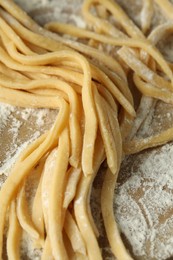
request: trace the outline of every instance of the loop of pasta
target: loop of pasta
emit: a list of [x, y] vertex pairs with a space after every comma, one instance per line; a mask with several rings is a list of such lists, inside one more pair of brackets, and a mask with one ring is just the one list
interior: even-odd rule
[[[0, 101], [23, 107], [46, 108], [57, 109], [57, 116], [52, 128], [37, 139], [20, 155], [0, 192], [0, 260], [3, 253], [3, 238], [7, 239], [7, 254], [9, 258], [16, 260], [20, 258], [20, 240], [22, 232], [26, 232], [32, 241], [34, 247], [42, 249], [42, 260], [50, 258], [57, 259], [103, 259], [97, 239], [99, 233], [92, 216], [89, 201], [93, 181], [103, 161], [107, 161], [107, 170], [101, 196], [101, 205], [104, 222], [111, 249], [118, 260], [132, 259], [125, 247], [122, 240], [114, 217], [113, 206], [114, 191], [123, 155], [133, 153], [173, 140], [172, 128], [164, 131], [149, 138], [138, 140], [135, 135], [146, 116], [148, 111], [138, 120], [139, 111], [147, 99], [151, 107], [156, 99], [173, 104], [173, 65], [167, 62], [156, 46], [161, 37], [172, 32], [172, 22], [157, 28], [145, 37], [150, 30], [154, 7], [151, 0], [143, 1], [142, 14], [148, 17], [147, 21], [141, 20], [141, 31], [116, 2], [111, 0], [85, 0], [83, 7], [83, 15], [93, 30], [77, 28], [75, 26], [51, 22], [43, 28], [36, 23], [11, 0], [0, 0]], [[25, 193], [25, 184], [32, 172], [38, 166], [39, 177], [38, 185], [34, 196], [31, 213], [29, 213]], [[133, 96], [130, 89], [128, 80], [129, 72], [132, 73], [133, 82], [140, 92], [142, 96], [136, 120]], [[160, 0], [154, 0], [172, 20], [172, 16], [169, 9], [172, 5], [167, 1], [164, 6]], [[65, 34], [85, 39], [85, 44], [66, 39], [56, 33]], [[109, 18], [110, 14], [119, 23], [119, 29], [109, 22]], [[114, 55], [109, 55], [108, 45], [114, 50]], [[8, 231], [4, 237], [5, 226], [8, 219]], [[91, 7], [95, 7], [96, 13], [95, 17], [91, 11]], [[99, 46], [103, 47], [104, 52], [100, 52]]]

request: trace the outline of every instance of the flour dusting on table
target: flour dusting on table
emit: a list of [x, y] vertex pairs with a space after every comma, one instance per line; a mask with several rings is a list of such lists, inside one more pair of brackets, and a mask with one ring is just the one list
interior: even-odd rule
[[[0, 156], [0, 174], [8, 175], [12, 166], [21, 153], [26, 147], [40, 136], [44, 132], [50, 128], [53, 122], [55, 112], [47, 109], [38, 109], [26, 108], [20, 109], [16, 107], [6, 104], [0, 102], [0, 141], [1, 147]], [[49, 119], [47, 118], [49, 113]]]
[[[115, 198], [115, 210], [117, 219], [122, 231], [133, 246], [133, 252], [137, 255], [143, 255], [145, 260], [153, 258], [158, 260], [165, 259], [172, 255], [173, 255], [173, 240], [172, 236], [173, 224], [173, 195], [172, 197], [173, 189], [173, 144], [167, 144], [161, 148], [156, 149], [149, 152], [145, 152], [136, 156], [129, 156], [123, 163], [121, 171], [121, 177], [126, 179], [125, 175], [130, 177], [117, 187], [117, 192]], [[145, 257], [146, 251], [148, 256]]]

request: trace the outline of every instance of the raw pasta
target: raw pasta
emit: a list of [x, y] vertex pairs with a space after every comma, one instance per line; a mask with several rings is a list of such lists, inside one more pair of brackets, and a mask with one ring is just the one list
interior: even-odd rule
[[[41, 259], [98, 259], [102, 259], [102, 255], [97, 238], [99, 234], [91, 213], [90, 204], [90, 194], [93, 181], [104, 161], [108, 164], [102, 189], [101, 200], [102, 213], [107, 236], [113, 253], [118, 260], [133, 259], [124, 245], [114, 216], [113, 207], [114, 191], [121, 163], [125, 154], [131, 154], [173, 140], [173, 128], [169, 129], [144, 140], [137, 139], [135, 135], [146, 116], [147, 112], [138, 121], [138, 110], [137, 117], [132, 93], [129, 87], [128, 76], [131, 72], [134, 83], [141, 93], [141, 102], [139, 110], [147, 99], [152, 107], [156, 98], [172, 105], [173, 95], [173, 81], [172, 64], [168, 63], [156, 46], [160, 38], [160, 31], [162, 36], [172, 32], [172, 23], [161, 26], [150, 33], [152, 17], [154, 10], [152, 1], [143, 1], [142, 17], [140, 30], [117, 3], [112, 0], [84, 0], [82, 12], [84, 17], [90, 28], [83, 29], [70, 25], [53, 22], [46, 24], [43, 29], [11, 0], [0, 0], [0, 101], [23, 107], [48, 108], [57, 109], [57, 117], [52, 128], [35, 141], [21, 154], [0, 191], [0, 258], [2, 260], [4, 240], [7, 240], [6, 254], [9, 259], [15, 260], [20, 259], [20, 241], [22, 232], [26, 232], [32, 241], [33, 247], [38, 248], [42, 251]], [[32, 205], [31, 215], [26, 198], [25, 184], [32, 171], [38, 167], [39, 179]], [[167, 0], [164, 6], [161, 1], [155, 0], [165, 14], [172, 19], [169, 7], [173, 8]], [[66, 39], [62, 34], [68, 34], [82, 40], [86, 43], [76, 42], [71, 39]], [[116, 53], [111, 57], [107, 48], [109, 45]], [[110, 16], [118, 23], [118, 28], [110, 22]], [[99, 50], [99, 46], [103, 47], [104, 53]], [[6, 233], [5, 224], [8, 228]]]

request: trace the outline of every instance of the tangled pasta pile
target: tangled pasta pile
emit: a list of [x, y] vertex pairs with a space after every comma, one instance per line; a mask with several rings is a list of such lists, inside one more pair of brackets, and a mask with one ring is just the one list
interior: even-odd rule
[[[151, 97], [151, 105], [155, 98], [173, 104], [173, 80], [172, 65], [167, 62], [155, 46], [161, 38], [172, 30], [172, 23], [161, 25], [148, 34], [150, 28], [153, 11], [153, 1], [144, 1], [143, 10], [146, 19], [141, 21], [141, 31], [132, 21], [116, 2], [111, 0], [85, 0], [83, 6], [83, 15], [90, 29], [81, 29], [69, 24], [49, 23], [43, 28], [37, 24], [11, 0], [0, 0], [0, 101], [23, 107], [58, 109], [57, 117], [51, 129], [41, 136], [24, 151], [18, 159], [0, 192], [0, 259], [2, 259], [4, 239], [6, 243], [6, 252], [9, 259], [20, 259], [20, 242], [22, 235], [22, 231], [26, 232], [33, 241], [33, 247], [42, 249], [41, 259], [103, 259], [97, 240], [98, 232], [91, 214], [89, 200], [93, 181], [102, 163], [106, 160], [108, 169], [106, 173], [102, 189], [101, 201], [102, 213], [107, 236], [113, 253], [117, 259], [132, 259], [122, 241], [115, 219], [113, 211], [113, 204], [114, 190], [121, 162], [125, 154], [135, 153], [144, 149], [165, 143], [173, 139], [173, 129], [168, 129], [148, 139], [136, 139], [135, 135], [146, 114], [139, 120], [135, 120], [136, 112], [134, 107], [133, 96], [129, 88], [128, 79], [129, 71], [133, 72], [133, 80], [142, 95], [140, 106], [143, 106], [146, 96]], [[26, 183], [30, 174], [36, 169], [39, 179], [32, 203], [32, 214], [29, 214], [29, 206], [26, 197]], [[167, 1], [154, 0], [171, 20], [173, 6]], [[60, 34], [67, 34], [79, 38], [78, 42], [60, 36]], [[115, 52], [112, 57], [106, 51], [110, 45]], [[98, 50], [101, 45], [105, 51]], [[115, 19], [115, 24], [109, 21]]]

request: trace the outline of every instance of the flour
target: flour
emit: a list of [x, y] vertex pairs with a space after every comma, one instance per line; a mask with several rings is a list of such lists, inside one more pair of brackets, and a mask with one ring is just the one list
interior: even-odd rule
[[29, 15], [33, 17], [35, 21], [42, 25], [50, 21], [58, 21], [62, 23], [71, 23], [76, 25], [79, 27], [83, 28], [85, 27], [85, 23], [84, 21], [81, 17], [81, 5], [83, 1], [81, 0], [77, 0], [73, 1], [69, 0], [64, 1], [56, 0], [35, 0], [27, 1], [19, 0], [15, 0], [15, 2], [19, 4]]
[[159, 260], [165, 259], [173, 255], [173, 241], [172, 237], [173, 223], [172, 209], [173, 201], [172, 193], [173, 185], [173, 144], [168, 144], [160, 148], [135, 156], [135, 160], [133, 161], [134, 156], [128, 157], [123, 163], [121, 171], [121, 175], [125, 175], [128, 169], [128, 174], [130, 174], [130, 178], [121, 185], [118, 185], [115, 200], [115, 213], [120, 227], [132, 246], [134, 254], [143, 257], [143, 259], [149, 259], [153, 258]]
[[8, 119], [11, 114], [15, 109], [13, 106], [7, 104], [3, 104], [3, 106], [1, 103], [0, 112], [0, 134], [1, 132], [3, 127], [7, 125], [7, 123]]
[[[2, 103], [0, 103], [0, 143], [2, 148], [0, 154], [0, 173], [2, 174], [8, 175], [12, 166], [21, 153], [26, 147], [40, 136], [44, 132], [50, 128], [53, 122], [55, 115], [53, 110], [50, 115], [50, 110], [46, 109], [31, 109], [33, 108], [20, 109], [16, 107]], [[47, 118], [49, 112], [49, 120]]]

